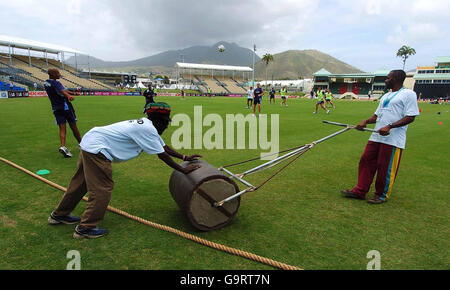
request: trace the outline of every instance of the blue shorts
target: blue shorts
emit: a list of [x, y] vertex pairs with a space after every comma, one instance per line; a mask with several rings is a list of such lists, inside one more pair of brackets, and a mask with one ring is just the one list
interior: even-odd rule
[[66, 122], [71, 123], [75, 123], [77, 120], [74, 110], [70, 109], [68, 110], [58, 110], [53, 112], [55, 117], [56, 123], [58, 125], [65, 124]]
[[261, 98], [254, 98], [253, 100], [253, 104], [261, 104]]
[[325, 102], [323, 101], [318, 101], [318, 104], [323, 104]]

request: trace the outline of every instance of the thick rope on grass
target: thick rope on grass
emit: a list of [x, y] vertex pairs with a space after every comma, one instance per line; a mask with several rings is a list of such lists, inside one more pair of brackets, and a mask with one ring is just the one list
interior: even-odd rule
[[[300, 268], [282, 263], [277, 261], [254, 254], [206, 240], [185, 232], [178, 230], [174, 228], [149, 221], [137, 216], [132, 215], [126, 212], [116, 208], [108, 206], [107, 210], [143, 224], [159, 229], [172, 233], [184, 238], [206, 246], [238, 256], [242, 257], [283, 270], [302, 270]], [[67, 189], [40, 176], [4, 158], [0, 157], [0, 161], [1, 161], [15, 168], [20, 170], [37, 179], [55, 188], [65, 192]], [[82, 200], [87, 201], [86, 196]]]

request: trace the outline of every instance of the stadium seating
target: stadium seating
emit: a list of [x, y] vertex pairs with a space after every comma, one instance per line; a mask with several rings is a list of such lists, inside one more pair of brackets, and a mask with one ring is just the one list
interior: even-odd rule
[[230, 77], [225, 77], [221, 82], [225, 84], [228, 91], [232, 94], [244, 94], [247, 92], [242, 87], [238, 86], [238, 83]]
[[332, 83], [330, 87], [330, 90], [332, 94], [340, 94], [340, 92], [341, 84], [337, 83]]
[[[22, 85], [12, 82], [6, 82], [0, 81], [0, 91], [25, 91], [28, 89]], [[12, 83], [12, 87], [11, 85]]]
[[371, 89], [371, 85], [368, 83], [361, 83], [360, 86], [360, 93], [358, 94], [363, 95], [368, 95], [368, 94]]
[[[77, 85], [77, 87], [81, 87], [91, 89], [105, 90], [106, 89], [110, 90], [114, 88], [108, 86], [98, 81], [91, 79], [87, 79], [81, 78], [76, 75], [76, 70], [68, 65], [64, 65], [64, 69], [62, 69], [62, 64], [57, 62], [54, 60], [48, 60], [48, 67], [51, 68], [53, 67], [58, 69], [61, 73], [63, 79], [65, 79], [69, 81], [73, 84]], [[46, 69], [47, 63], [43, 60], [35, 58], [32, 58], [32, 64], [35, 66]]]
[[15, 74], [21, 78], [32, 84], [36, 83], [41, 86], [43, 82], [48, 79], [47, 69], [53, 67], [58, 69], [61, 74], [61, 79], [59, 80], [63, 85], [65, 87], [69, 89], [73, 89], [77, 88], [99, 90], [115, 90], [117, 89], [98, 80], [90, 79], [86, 79], [78, 76], [76, 69], [68, 65], [64, 65], [64, 69], [62, 69], [62, 63], [56, 60], [50, 59], [46, 60], [41, 58], [31, 57], [31, 66], [29, 65], [30, 60], [29, 56], [15, 55], [12, 58], [12, 64], [10, 63], [10, 59], [5, 54], [0, 59], [0, 64], [17, 71]]
[[347, 83], [343, 83], [342, 85], [341, 83], [339, 90], [339, 94], [341, 94], [341, 95], [346, 93], [347, 91], [348, 93], [348, 85]]
[[[13, 59], [13, 65], [18, 68], [30, 74], [32, 78], [25, 74], [21, 74], [21, 76], [31, 81], [36, 82], [42, 83], [46, 81], [48, 78], [48, 74], [46, 73], [41, 69], [34, 66], [29, 66], [27, 58], [22, 56], [14, 56]], [[75, 88], [76, 84], [73, 83], [62, 78], [60, 81], [63, 85], [64, 87], [69, 88]]]
[[212, 93], [215, 94], [221, 94], [225, 92], [225, 89], [217, 84], [217, 81], [210, 76], [204, 76], [196, 75], [196, 78], [200, 80], [201, 82], [205, 83], [206, 87], [210, 88]]
[[352, 92], [357, 95], [361, 94], [360, 93], [360, 84], [358, 83], [353, 83], [352, 86]]
[[192, 75], [186, 74], [182, 74], [181, 76], [184, 80], [186, 82], [194, 82], [193, 78], [195, 77]]

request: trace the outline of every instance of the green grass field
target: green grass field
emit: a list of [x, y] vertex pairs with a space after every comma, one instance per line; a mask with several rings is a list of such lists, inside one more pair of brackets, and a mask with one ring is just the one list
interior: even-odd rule
[[[365, 269], [369, 260], [366, 256], [371, 249], [381, 252], [381, 269], [450, 269], [450, 185], [448, 176], [450, 161], [450, 123], [449, 106], [420, 104], [422, 115], [409, 127], [407, 145], [390, 201], [382, 205], [371, 205], [363, 201], [344, 199], [338, 191], [355, 185], [359, 159], [370, 134], [353, 130], [336, 137], [313, 148], [260, 190], [243, 196], [238, 214], [230, 225], [220, 230], [205, 233], [195, 230], [170, 196], [168, 182], [172, 170], [154, 156], [144, 154], [129, 162], [113, 164], [114, 189], [111, 202], [112, 206], [154, 222], [170, 226], [212, 241], [253, 253], [305, 269]], [[76, 240], [72, 238], [73, 226], [47, 226], [47, 217], [61, 199], [61, 192], [5, 164], [0, 162], [0, 269], [65, 269], [68, 262], [66, 255], [69, 250], [79, 250], [83, 269], [274, 269], [265, 265], [203, 246], [166, 232], [149, 227], [108, 212], [101, 226], [111, 230], [107, 237], [96, 240]], [[44, 168], [52, 171], [46, 178], [65, 187], [74, 173], [78, 152], [76, 142], [69, 129], [67, 147], [75, 154], [73, 159], [64, 159], [58, 151], [59, 145], [58, 133], [48, 98], [0, 99], [0, 156], [34, 172]], [[314, 101], [304, 99], [289, 99], [287, 108], [268, 104], [268, 99], [263, 99], [263, 114], [280, 114], [280, 150], [309, 143], [342, 129], [320, 122], [326, 120], [355, 124], [372, 115], [378, 105], [374, 102], [336, 101], [336, 107], [329, 116], [322, 111], [313, 116]], [[74, 103], [82, 135], [93, 127], [141, 117], [144, 97], [105, 96], [77, 97]], [[214, 98], [188, 97], [183, 101], [178, 97], [159, 97], [159, 101], [171, 103], [173, 114], [184, 113], [193, 116], [194, 105], [203, 105], [203, 114], [216, 113], [222, 116], [231, 113], [248, 113], [244, 98]], [[260, 150], [178, 150], [186, 154], [201, 153], [205, 160], [217, 167], [258, 156]], [[256, 184], [269, 176], [273, 169], [251, 176], [248, 180]], [[170, 127], [162, 136], [169, 145], [174, 127]], [[73, 214], [80, 215], [87, 204], [82, 201]], [[239, 166], [235, 172], [249, 167]]]

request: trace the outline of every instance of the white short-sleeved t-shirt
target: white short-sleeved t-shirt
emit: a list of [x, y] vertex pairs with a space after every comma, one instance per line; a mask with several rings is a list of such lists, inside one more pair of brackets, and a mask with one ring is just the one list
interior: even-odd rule
[[125, 121], [102, 127], [94, 127], [84, 135], [80, 144], [80, 148], [84, 151], [94, 154], [101, 153], [111, 161], [120, 162], [132, 159], [138, 156], [143, 151], [149, 154], [158, 154], [163, 153], [165, 144], [158, 133], [151, 120], [145, 118], [140, 119]]
[[[397, 92], [391, 92], [386, 94], [381, 98], [380, 103], [375, 113], [377, 115], [377, 119], [375, 129], [377, 131], [389, 124], [394, 123], [407, 116], [417, 116], [420, 114], [417, 102], [417, 96], [415, 92], [404, 88]], [[391, 128], [389, 136], [383, 136], [377, 133], [373, 133], [370, 138], [370, 141], [382, 143], [394, 146], [398, 148], [405, 149], [406, 143], [406, 133], [409, 126], [404, 126], [397, 128]], [[385, 105], [385, 101], [389, 101], [387, 105]]]
[[249, 99], [253, 99], [253, 93], [254, 91], [249, 89], [248, 91], [247, 89], [247, 98]]

